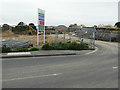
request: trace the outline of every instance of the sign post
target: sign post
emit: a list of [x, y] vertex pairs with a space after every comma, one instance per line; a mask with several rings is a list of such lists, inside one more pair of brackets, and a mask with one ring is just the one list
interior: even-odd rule
[[44, 31], [44, 44], [45, 42], [45, 25], [44, 27], [45, 21], [45, 11], [40, 9], [38, 9], [38, 24], [37, 37], [37, 45], [39, 45], [39, 31]]

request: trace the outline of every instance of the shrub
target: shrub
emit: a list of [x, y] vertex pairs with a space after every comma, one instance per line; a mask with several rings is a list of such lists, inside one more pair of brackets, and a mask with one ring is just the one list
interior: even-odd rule
[[36, 48], [32, 48], [28, 51], [38, 51], [40, 49]]
[[52, 50], [52, 48], [48, 43], [44, 45], [43, 44], [42, 50]]
[[2, 53], [2, 47], [0, 47], [0, 53]]
[[33, 44], [30, 44], [29, 47], [33, 47]]
[[6, 45], [2, 46], [1, 50], [3, 54], [4, 53], [7, 53], [11, 51], [9, 47], [5, 47], [7, 46]]
[[80, 50], [80, 45], [79, 47], [80, 44], [73, 42], [71, 43], [70, 43], [68, 48], [70, 49], [68, 50]]
[[68, 48], [68, 44], [60, 42], [59, 44], [58, 42], [57, 49], [58, 50], [67, 50]]
[[71, 41], [66, 42], [69, 43], [71, 43]]
[[49, 44], [45, 44], [42, 48], [42, 50], [83, 50], [88, 49], [88, 45], [83, 43], [80, 44], [75, 42], [69, 43], [65, 43], [59, 42], [56, 47], [55, 43]]
[[27, 48], [19, 47], [21, 48], [16, 48], [15, 51], [20, 52], [27, 52], [28, 50], [28, 48]]
[[51, 47], [52, 50], [57, 50], [57, 47], [54, 42], [53, 44], [52, 42]]

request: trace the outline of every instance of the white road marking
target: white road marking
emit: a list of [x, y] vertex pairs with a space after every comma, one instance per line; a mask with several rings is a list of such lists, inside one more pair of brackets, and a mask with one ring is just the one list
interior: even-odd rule
[[9, 56], [20, 55], [30, 55], [32, 53], [28, 52], [18, 52], [14, 53], [10, 53], [6, 54]]
[[93, 53], [97, 51], [98, 50], [97, 46], [95, 50], [91, 52], [85, 53], [85, 55], [88, 55]]
[[38, 76], [32, 76], [28, 77], [16, 78], [3, 80], [3, 82], [10, 81], [20, 80], [27, 79], [37, 78], [46, 77], [53, 76], [57, 76], [63, 73], [57, 73], [55, 74], [51, 74]]
[[112, 67], [113, 69], [117, 69], [119, 67]]

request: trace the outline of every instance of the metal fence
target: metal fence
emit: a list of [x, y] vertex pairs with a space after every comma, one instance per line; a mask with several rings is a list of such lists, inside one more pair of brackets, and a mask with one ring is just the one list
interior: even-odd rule
[[[97, 30], [96, 28], [92, 27], [86, 27], [82, 28], [78, 27], [69, 27], [66, 29], [61, 28], [57, 29], [56, 27], [56, 37], [54, 37], [59, 39], [56, 39], [55, 43], [58, 42], [59, 42], [63, 39], [60, 38], [63, 37], [66, 43], [68, 41], [75, 42], [73, 41], [78, 42], [88, 43], [90, 46], [90, 48], [95, 48], [95, 40], [100, 40], [110, 42], [118, 42], [119, 38], [119, 36], [120, 30], [113, 30], [109, 29]], [[57, 32], [61, 30], [64, 30], [64, 31], [63, 34], [60, 34]]]
[[[62, 39], [64, 43], [70, 42], [74, 42], [87, 43], [90, 45], [90, 48], [94, 48], [95, 46], [95, 32], [96, 32], [95, 28], [82, 28], [76, 27], [62, 28], [58, 27], [60, 28], [56, 28], [55, 41], [56, 45], [59, 41], [60, 43]], [[57, 33], [60, 31], [64, 31], [63, 32], [62, 34]]]
[[118, 34], [120, 31], [118, 29], [118, 31], [106, 29], [104, 30], [97, 30], [96, 34], [96, 38], [94, 39], [99, 40], [108, 41], [112, 42], [111, 41], [113, 42], [118, 41]]
[[[88, 43], [90, 46], [90, 48], [95, 48], [95, 38], [96, 40], [113, 41], [117, 41], [118, 39], [118, 32], [120, 31], [116, 31], [106, 30], [108, 29], [104, 30], [96, 30], [95, 28], [91, 27], [86, 27], [82, 28], [78, 27], [69, 27], [59, 26], [61, 27], [56, 27], [55, 30], [51, 31], [50, 30], [46, 30], [45, 37], [46, 41], [45, 43], [55, 43], [57, 44], [59, 42], [68, 43], [66, 42], [71, 42]], [[30, 30], [29, 27], [25, 26], [16, 27], [14, 24], [13, 26], [9, 26], [8, 30], [0, 30], [1, 31], [0, 34], [2, 38], [1, 37], [1, 41], [9, 40], [12, 40], [21, 42], [22, 45], [24, 41], [25, 42], [33, 45], [33, 47], [37, 47], [37, 36], [37, 31], [33, 30]], [[44, 41], [44, 32], [39, 32], [39, 45], [38, 47], [40, 47], [44, 44], [43, 39]], [[11, 45], [13, 42], [11, 41]], [[15, 44], [14, 46], [16, 46]]]
[[34, 46], [35, 44], [33, 43], [36, 43], [35, 38], [37, 37], [33, 37], [37, 35], [34, 35], [34, 34], [30, 36], [27, 28], [25, 27], [27, 26], [20, 26], [16, 28], [16, 26], [14, 25], [11, 26], [10, 25], [7, 29], [3, 28], [2, 29], [0, 34], [2, 38], [1, 41], [2, 41], [2, 45], [4, 45], [11, 48], [24, 47], [28, 47], [33, 44]]

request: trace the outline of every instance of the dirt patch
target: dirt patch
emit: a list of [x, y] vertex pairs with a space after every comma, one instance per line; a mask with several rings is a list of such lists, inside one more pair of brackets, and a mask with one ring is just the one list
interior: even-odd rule
[[[12, 31], [11, 34], [12, 38], [11, 36], [12, 40], [16, 40], [17, 38], [17, 40], [26, 41], [28, 40], [31, 45], [32, 43], [35, 47], [37, 43], [37, 36], [35, 35], [20, 35], [14, 34]], [[9, 40], [9, 31], [4, 31], [6, 32], [0, 33], [0, 38], [1, 36], [0, 40]], [[55, 35], [46, 35], [45, 40], [46, 38], [46, 42], [50, 43], [54, 42], [55, 38]], [[43, 44], [44, 36], [43, 35], [39, 35], [39, 44], [42, 45]]]
[[[10, 31], [8, 29], [7, 31], [0, 33], [0, 36], [5, 37], [9, 37], [10, 33]], [[14, 34], [12, 31], [11, 34], [12, 37], [17, 37], [18, 39], [19, 35], [15, 34]]]
[[[37, 41], [37, 35], [24, 35], [26, 34], [21, 35], [15, 34], [12, 32], [11, 33], [12, 38], [11, 36], [12, 40], [16, 40], [17, 38], [17, 40], [26, 41], [28, 40], [31, 45], [32, 43], [34, 47], [36, 47]], [[48, 36], [47, 34], [45, 38], [46, 40], [45, 39], [46, 43], [51, 43], [55, 42], [55, 34], [48, 34]], [[2, 40], [9, 40], [9, 30], [8, 30], [4, 32], [0, 34], [0, 36], [3, 38], [0, 38]], [[39, 35], [39, 45], [42, 46], [43, 45], [44, 35]], [[59, 37], [58, 39], [59, 43], [61, 41], [63, 41], [63, 37]], [[67, 43], [67, 40], [66, 41]]]

